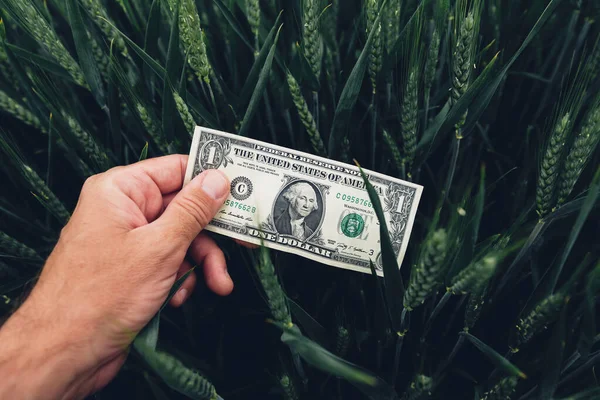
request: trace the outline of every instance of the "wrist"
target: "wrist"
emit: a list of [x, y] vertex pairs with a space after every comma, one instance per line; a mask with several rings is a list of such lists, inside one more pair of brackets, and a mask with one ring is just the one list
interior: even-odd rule
[[82, 383], [92, 374], [93, 362], [84, 345], [85, 341], [78, 332], [68, 332], [68, 326], [56, 316], [35, 304], [35, 300], [30, 297], [6, 322], [0, 329], [0, 374], [3, 378], [0, 384], [0, 398], [36, 399], [41, 398], [58, 399], [79, 397]]

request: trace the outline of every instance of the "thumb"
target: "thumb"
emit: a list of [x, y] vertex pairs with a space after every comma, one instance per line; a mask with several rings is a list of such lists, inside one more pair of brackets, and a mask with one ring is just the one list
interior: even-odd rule
[[223, 204], [229, 192], [229, 180], [223, 173], [217, 170], [207, 170], [190, 181], [176, 196], [169, 204], [163, 214], [158, 220], [159, 224], [164, 226], [171, 227], [181, 234], [181, 238], [188, 244], [200, 233], [213, 218]]

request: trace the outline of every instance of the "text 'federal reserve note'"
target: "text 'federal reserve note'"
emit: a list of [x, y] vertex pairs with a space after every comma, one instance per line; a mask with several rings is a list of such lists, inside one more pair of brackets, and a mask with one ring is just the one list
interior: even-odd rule
[[[358, 167], [275, 145], [203, 127], [196, 127], [191, 148], [184, 185], [206, 169], [218, 169], [225, 173], [231, 181], [230, 194], [219, 212], [205, 229], [233, 238], [302, 256], [328, 265], [371, 274], [369, 260], [373, 261], [378, 274], [382, 276], [379, 224]], [[422, 186], [363, 169], [377, 192], [384, 208], [386, 221], [399, 266], [403, 260], [422, 192]]]

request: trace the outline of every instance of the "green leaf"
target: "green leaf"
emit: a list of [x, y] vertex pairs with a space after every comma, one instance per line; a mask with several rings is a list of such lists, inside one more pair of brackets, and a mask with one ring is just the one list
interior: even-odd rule
[[259, 78], [242, 121], [238, 134], [241, 136], [247, 136], [251, 123], [253, 117], [257, 110], [259, 103], [263, 96], [271, 70], [272, 62], [274, 57], [279, 36], [283, 25], [282, 24], [279, 28], [274, 41], [260, 73]]
[[564, 350], [566, 345], [566, 332], [567, 306], [563, 304], [559, 320], [555, 325], [553, 330], [552, 337], [549, 342], [547, 350], [544, 356], [544, 360], [542, 377], [539, 388], [540, 399], [552, 399], [558, 385], [558, 380], [560, 376]]
[[[281, 341], [290, 347], [292, 351], [298, 354], [308, 363], [314, 367], [323, 371], [344, 379], [374, 398], [394, 398], [394, 390], [386, 383], [374, 374], [333, 354], [301, 334], [297, 327], [289, 329], [285, 329], [281, 337]], [[378, 397], [382, 395], [387, 397]]]
[[146, 160], [148, 152], [148, 142], [146, 142], [140, 154], [139, 161], [141, 161]]
[[[372, 29], [369, 35], [366, 43], [361, 53], [348, 78], [340, 96], [335, 112], [328, 144], [328, 154], [333, 158], [339, 156], [340, 145], [347, 134], [346, 130], [351, 117], [352, 111], [357, 100], [363, 83], [364, 77], [368, 64], [370, 51], [375, 37], [376, 30]], [[382, 12], [388, 0], [384, 0], [374, 24], [376, 27], [381, 20]]]
[[597, 333], [596, 313], [596, 294], [598, 290], [600, 282], [600, 263], [598, 263], [593, 271], [589, 275], [585, 289], [585, 296], [583, 300], [583, 313], [581, 325], [581, 331], [579, 341], [577, 348], [583, 359], [587, 358], [590, 353], [591, 349], [594, 344], [594, 339]]
[[74, 84], [75, 82], [68, 72], [60, 65], [52, 60], [43, 56], [38, 55], [27, 50], [12, 44], [6, 43], [6, 47], [12, 51], [17, 57], [30, 64], [37, 66], [42, 69], [57, 76], [66, 81]]
[[157, 375], [161, 377], [166, 384], [174, 390], [194, 400], [213, 400], [218, 398], [214, 386], [204, 377], [199, 373], [183, 364], [179, 359], [168, 353], [154, 349], [140, 342], [135, 346], [138, 353]]
[[[160, 29], [162, 20], [161, 9], [161, 0], [153, 0], [150, 10], [144, 38], [144, 51], [152, 57], [157, 59], [159, 56], [159, 47]], [[154, 76], [150, 73], [148, 64], [144, 64], [144, 74], [148, 80], [147, 85], [151, 90], [155, 90], [154, 80]]]
[[325, 328], [301, 307], [295, 302], [289, 298], [287, 298], [289, 308], [295, 319], [303, 328], [311, 339], [325, 347], [329, 347], [328, 333]]
[[79, 5], [78, 0], [66, 0], [68, 14], [76, 50], [79, 60], [79, 64], [92, 93], [97, 103], [103, 108], [106, 104], [106, 95], [104, 85], [93, 54], [91, 42], [88, 36], [88, 32], [84, 24]]
[[175, 84], [178, 80], [183, 63], [183, 58], [180, 49], [180, 36], [179, 23], [181, 7], [181, 0], [176, 0], [175, 5], [175, 12], [173, 16], [173, 22], [171, 26], [167, 55], [166, 74], [167, 79], [172, 91], [175, 87]]
[[480, 228], [480, 224], [485, 204], [485, 166], [481, 166], [479, 191], [476, 200], [473, 219], [472, 222], [472, 232], [471, 230], [473, 249], [477, 242]]
[[161, 312], [171, 300], [179, 290], [188, 277], [193, 273], [196, 267], [194, 267], [189, 270], [177, 280], [171, 288], [166, 300], [163, 303], [160, 309], [159, 308], [159, 312]]
[[386, 299], [389, 309], [393, 329], [397, 333], [402, 332], [401, 316], [403, 305], [404, 287], [402, 278], [390, 237], [383, 209], [378, 195], [361, 167], [356, 163], [358, 166], [371, 202], [375, 211], [380, 227], [381, 255], [382, 259], [383, 275], [385, 286]]
[[510, 68], [525, 49], [539, 32], [545, 23], [550, 17], [560, 1], [561, 0], [551, 0], [519, 48], [504, 67], [497, 72], [495, 66], [497, 59], [497, 55], [491, 60], [482, 73], [453, 107], [443, 116], [444, 109], [435, 119], [433, 124], [426, 131], [418, 145], [418, 149], [422, 150], [427, 146], [433, 145], [432, 141], [437, 137], [438, 132], [449, 132], [465, 113], [468, 109], [468, 114], [466, 126], [463, 130], [465, 134], [473, 128], [481, 115], [486, 108], [494, 94]]
[[560, 261], [552, 271], [550, 291], [552, 292], [556, 286], [560, 275], [568, 257], [591, 211], [596, 204], [600, 191], [600, 168], [598, 168], [591, 184], [584, 204], [580, 211], [574, 226], [572, 229], [561, 257]]
[[374, 311], [374, 323], [376, 331], [375, 334], [379, 341], [383, 343], [386, 337], [388, 330], [390, 327], [390, 322], [391, 318], [389, 308], [386, 303], [385, 298], [385, 294], [381, 284], [381, 278], [378, 276], [372, 261], [369, 259], [369, 263], [372, 275], [375, 282], [376, 292], [376, 308]]
[[466, 336], [471, 342], [476, 347], [485, 355], [498, 367], [503, 370], [508, 374], [512, 376], [517, 376], [523, 379], [527, 379], [527, 376], [517, 367], [490, 347], [474, 336], [466, 332], [460, 332], [460, 335]]
[[247, 107], [254, 89], [256, 85], [263, 67], [271, 50], [272, 44], [274, 42], [276, 35], [279, 31], [279, 24], [281, 17], [281, 12], [277, 17], [277, 18], [273, 26], [263, 44], [259, 53], [255, 58], [254, 62], [242, 89], [239, 97], [238, 112]]
[[[115, 27], [112, 25], [116, 30], [120, 32], [124, 40], [131, 48], [150, 68], [160, 79], [164, 81], [167, 73], [164, 67], [159, 64], [156, 60], [149, 55], [140, 47]], [[204, 121], [210, 126], [218, 126], [218, 123], [214, 116], [210, 114], [192, 94], [188, 91], [186, 95], [188, 104], [189, 107], [199, 114]]]
[[119, 88], [116, 77], [117, 71], [114, 58], [112, 55], [112, 47], [111, 45], [108, 86], [108, 94], [107, 98], [108, 102], [108, 108], [110, 125], [112, 136], [113, 153], [116, 155], [118, 164], [122, 164], [122, 158], [123, 151], [122, 147], [121, 126], [121, 106]]
[[254, 52], [254, 47], [252, 43], [245, 37], [244, 30], [239, 22], [231, 12], [227, 6], [220, 0], [214, 0], [214, 3], [219, 9], [231, 27], [237, 35], [241, 38], [243, 43], [250, 49], [250, 51]]
[[181, 0], [176, 0], [175, 11], [171, 28], [169, 43], [167, 54], [167, 64], [163, 83], [162, 106], [162, 129], [167, 141], [171, 142], [177, 137], [179, 132], [185, 132], [184, 123], [177, 109], [173, 93], [174, 88], [179, 76], [183, 61], [180, 50], [179, 29], [179, 17]]
[[[158, 341], [159, 334], [160, 316], [162, 311], [179, 290], [185, 281], [194, 270], [196, 268], [192, 268], [178, 279], [171, 288], [169, 293], [166, 299], [163, 303], [158, 311], [151, 320], [140, 332], [136, 337], [133, 344], [136, 349], [143, 351], [147, 348], [155, 351]], [[144, 148], [147, 149], [147, 144]]]

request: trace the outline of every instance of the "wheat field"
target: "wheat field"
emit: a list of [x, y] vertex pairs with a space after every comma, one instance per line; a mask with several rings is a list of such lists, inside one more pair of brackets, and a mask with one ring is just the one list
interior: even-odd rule
[[[201, 125], [353, 164], [423, 185], [424, 191], [403, 265], [386, 265], [384, 277], [336, 269], [303, 258], [262, 248], [250, 250], [214, 234], [225, 253], [236, 288], [231, 297], [219, 298], [201, 285], [181, 310], [165, 308], [139, 336], [121, 373], [94, 399], [389, 399], [572, 400], [599, 399], [600, 330], [596, 323], [600, 275], [600, 151], [600, 3], [591, 0], [0, 0], [0, 317], [7, 318], [26, 297], [76, 203], [83, 182], [91, 175], [149, 157], [189, 151], [194, 126]], [[382, 230], [382, 252], [389, 252], [389, 232], [394, 226]], [[372, 190], [369, 194], [380, 219], [384, 208]], [[160, 338], [154, 347], [145, 340], [160, 325]]]

